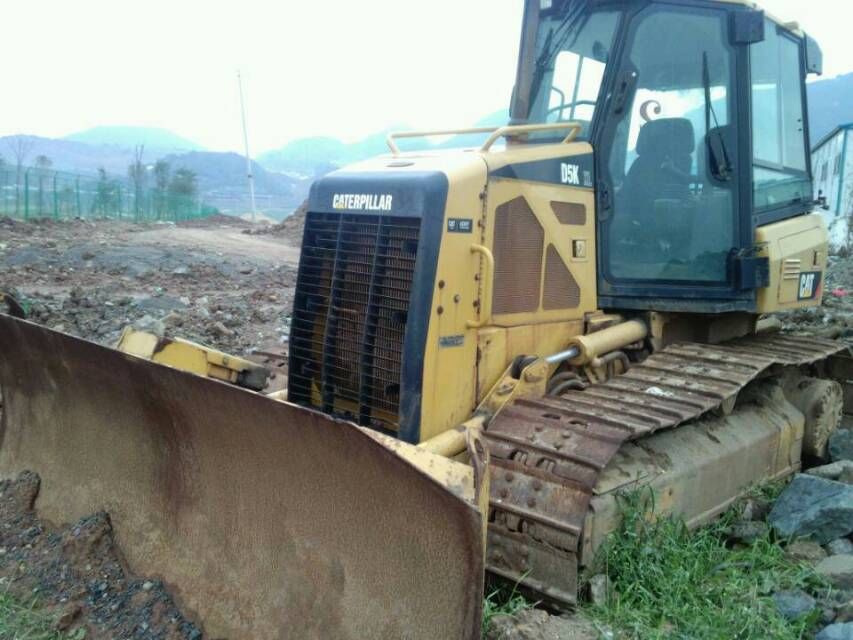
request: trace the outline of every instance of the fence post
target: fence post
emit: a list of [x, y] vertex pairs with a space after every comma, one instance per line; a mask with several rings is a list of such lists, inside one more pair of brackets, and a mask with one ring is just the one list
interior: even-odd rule
[[82, 219], [83, 217], [81, 208], [80, 187], [79, 177], [75, 178], [76, 205], [77, 217]]
[[24, 219], [27, 220], [29, 219], [29, 170], [26, 170], [24, 174]]

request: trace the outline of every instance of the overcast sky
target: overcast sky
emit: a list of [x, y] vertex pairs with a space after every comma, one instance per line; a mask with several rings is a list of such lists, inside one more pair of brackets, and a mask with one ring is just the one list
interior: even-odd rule
[[[398, 123], [419, 128], [465, 126], [508, 103], [513, 83], [523, 0], [145, 0], [43, 0], [32, 2], [7, 0], [4, 4], [0, 42], [2, 73], [0, 97], [0, 135], [22, 132], [55, 137], [98, 125], [140, 125], [164, 127], [214, 150], [237, 150], [242, 147], [236, 77], [238, 67], [244, 72], [252, 154], [278, 147], [292, 138], [314, 135], [331, 135], [353, 140]], [[823, 44], [827, 76], [853, 71], [853, 38], [849, 32], [853, 9], [846, 0], [766, 0], [761, 5], [784, 20], [797, 20]]]

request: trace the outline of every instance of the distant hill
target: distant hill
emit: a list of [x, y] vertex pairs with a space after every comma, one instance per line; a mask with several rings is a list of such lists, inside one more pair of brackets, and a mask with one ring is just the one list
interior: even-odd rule
[[[435, 146], [438, 148], [448, 149], [457, 148], [465, 148], [477, 146], [481, 146], [487, 139], [487, 134], [466, 134], [455, 136], [444, 142]], [[492, 113], [476, 122], [471, 128], [500, 127], [507, 124], [510, 118], [508, 109], [502, 109]]]
[[[198, 175], [200, 196], [206, 203], [217, 207], [224, 213], [241, 214], [251, 210], [247, 187], [245, 157], [235, 153], [217, 153], [201, 151], [180, 152], [152, 149], [146, 146], [143, 161], [152, 166], [159, 158], [168, 161], [173, 171], [180, 168], [188, 168]], [[14, 149], [17, 138], [24, 137], [29, 151], [24, 163], [31, 166], [38, 155], [49, 157], [55, 170], [94, 176], [99, 168], [104, 168], [109, 174], [121, 178], [127, 176], [128, 167], [134, 160], [133, 148], [109, 144], [91, 144], [69, 139], [55, 139], [32, 136], [0, 136], [0, 154], [7, 166], [15, 163]], [[298, 179], [279, 173], [271, 173], [255, 162], [253, 170], [255, 178], [257, 206], [260, 210], [278, 220], [296, 209], [305, 200], [311, 181]]]
[[181, 151], [202, 151], [203, 147], [166, 129], [153, 127], [127, 126], [99, 126], [66, 136], [64, 139], [94, 145], [109, 145], [132, 149], [142, 144], [148, 149], [174, 152]]
[[369, 158], [387, 152], [385, 138], [390, 131], [407, 128], [401, 127], [375, 133], [362, 140], [352, 143], [346, 143], [334, 137], [312, 137], [293, 140], [282, 148], [264, 153], [258, 156], [258, 162], [269, 170], [296, 174], [308, 177], [318, 177], [337, 167]]
[[[271, 171], [284, 172], [307, 177], [318, 177], [335, 168], [384, 154], [389, 152], [386, 139], [388, 133], [394, 131], [405, 131], [411, 128], [404, 125], [399, 125], [376, 133], [354, 143], [346, 143], [334, 137], [316, 137], [296, 139], [279, 149], [262, 154], [257, 158], [258, 162]], [[444, 149], [474, 146], [485, 141], [485, 135], [468, 135], [454, 136], [441, 142], [433, 143], [427, 139], [403, 140], [398, 141], [398, 146], [404, 150], [435, 149]], [[508, 122], [508, 111], [504, 109], [495, 112], [475, 123], [472, 127], [500, 126]]]
[[853, 122], [853, 73], [830, 79], [817, 81], [808, 85], [809, 111], [812, 144], [816, 144], [826, 135], [839, 125]]
[[[241, 215], [251, 210], [247, 184], [245, 157], [236, 153], [191, 152], [183, 154], [169, 155], [163, 158], [173, 169], [188, 168], [198, 175], [199, 190], [204, 201], [226, 214]], [[280, 173], [269, 172], [257, 163], [253, 162], [253, 171], [257, 208], [272, 218], [280, 219], [294, 210], [305, 200], [310, 186], [310, 181], [296, 179]]]
[[[53, 169], [85, 174], [94, 173], [102, 167], [112, 174], [119, 175], [126, 175], [128, 166], [133, 160], [133, 148], [123, 148], [110, 145], [93, 145], [65, 139], [54, 139], [28, 135], [26, 136], [12, 136], [0, 137], [0, 154], [7, 164], [14, 164], [15, 158], [12, 149], [17, 138], [26, 138], [29, 148], [29, 153], [24, 164], [32, 164], [36, 156], [44, 155], [51, 159]], [[146, 150], [146, 162], [152, 158]]]

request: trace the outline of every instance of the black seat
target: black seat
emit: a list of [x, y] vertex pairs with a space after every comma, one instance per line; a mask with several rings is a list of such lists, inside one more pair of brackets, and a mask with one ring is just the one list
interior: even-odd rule
[[683, 118], [665, 118], [647, 122], [640, 130], [636, 151], [638, 155], [628, 172], [624, 187], [627, 199], [633, 212], [642, 216], [650, 215], [654, 210], [656, 200], [673, 198], [678, 199], [687, 198], [692, 179], [691, 174], [695, 144], [694, 128], [690, 120]]

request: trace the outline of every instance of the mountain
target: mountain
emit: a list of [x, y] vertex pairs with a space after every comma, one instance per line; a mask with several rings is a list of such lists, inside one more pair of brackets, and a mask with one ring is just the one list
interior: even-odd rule
[[[279, 149], [259, 155], [257, 161], [269, 170], [309, 177], [319, 177], [338, 167], [385, 154], [389, 152], [386, 140], [388, 133], [395, 131], [405, 131], [411, 128], [401, 125], [372, 134], [361, 140], [353, 143], [346, 143], [334, 137], [316, 137], [296, 139]], [[398, 140], [397, 144], [403, 150], [444, 149], [475, 146], [484, 142], [486, 136], [482, 134], [469, 134], [451, 137], [441, 142], [433, 143], [426, 139]], [[506, 108], [490, 114], [473, 125], [474, 128], [491, 126], [495, 127], [507, 124], [509, 117]]]
[[[21, 136], [12, 136], [0, 137], [0, 154], [7, 165], [16, 163], [14, 150], [19, 139], [24, 139], [29, 150], [23, 164], [32, 165], [36, 156], [43, 155], [51, 159], [53, 170], [87, 174], [92, 174], [102, 167], [109, 173], [122, 176], [126, 175], [128, 166], [133, 162], [133, 149], [108, 145], [93, 145], [65, 139], [56, 139], [25, 135]], [[149, 161], [151, 157], [146, 149], [145, 160]]]
[[153, 127], [127, 126], [98, 126], [66, 136], [64, 139], [94, 145], [108, 145], [132, 149], [140, 145], [144, 145], [146, 149], [172, 151], [202, 151], [203, 147], [166, 129]]
[[[452, 137], [446, 141], [435, 146], [442, 149], [465, 148], [480, 146], [486, 141], [487, 134], [465, 134]], [[475, 123], [472, 128], [500, 127], [509, 123], [509, 109], [501, 109], [486, 116]]]
[[[143, 161], [151, 166], [159, 159], [165, 159], [174, 171], [183, 167], [197, 173], [200, 196], [204, 202], [218, 208], [224, 213], [242, 214], [251, 210], [247, 186], [245, 157], [235, 153], [217, 153], [200, 151], [176, 152], [152, 150], [146, 146]], [[127, 176], [128, 167], [134, 160], [133, 148], [109, 144], [92, 144], [66, 139], [54, 139], [35, 136], [0, 136], [0, 155], [7, 166], [15, 164], [14, 151], [22, 138], [28, 151], [23, 164], [31, 166], [38, 155], [50, 157], [53, 170], [94, 176], [99, 168], [103, 168], [110, 174], [121, 179]], [[310, 187], [310, 181], [297, 179], [280, 173], [269, 172], [257, 163], [253, 163], [257, 205], [259, 210], [278, 220], [293, 211], [304, 201]]]
[[277, 150], [267, 152], [258, 156], [258, 162], [269, 170], [294, 174], [310, 177], [318, 177], [337, 167], [367, 159], [388, 152], [386, 137], [389, 132], [405, 129], [407, 127], [400, 127], [378, 132], [354, 143], [346, 143], [334, 137], [313, 137], [296, 139]]
[[808, 85], [809, 111], [812, 145], [816, 144], [826, 135], [839, 125], [853, 122], [853, 72], [834, 78], [813, 82]]
[[[162, 159], [169, 163], [173, 171], [180, 168], [190, 169], [198, 176], [199, 192], [204, 202], [216, 207], [223, 213], [238, 215], [251, 211], [247, 182], [245, 157], [236, 153], [190, 152], [189, 153], [168, 155]], [[306, 199], [311, 181], [297, 179], [283, 174], [270, 172], [254, 161], [252, 167], [254, 179], [257, 208], [270, 217], [280, 219], [294, 210]]]

